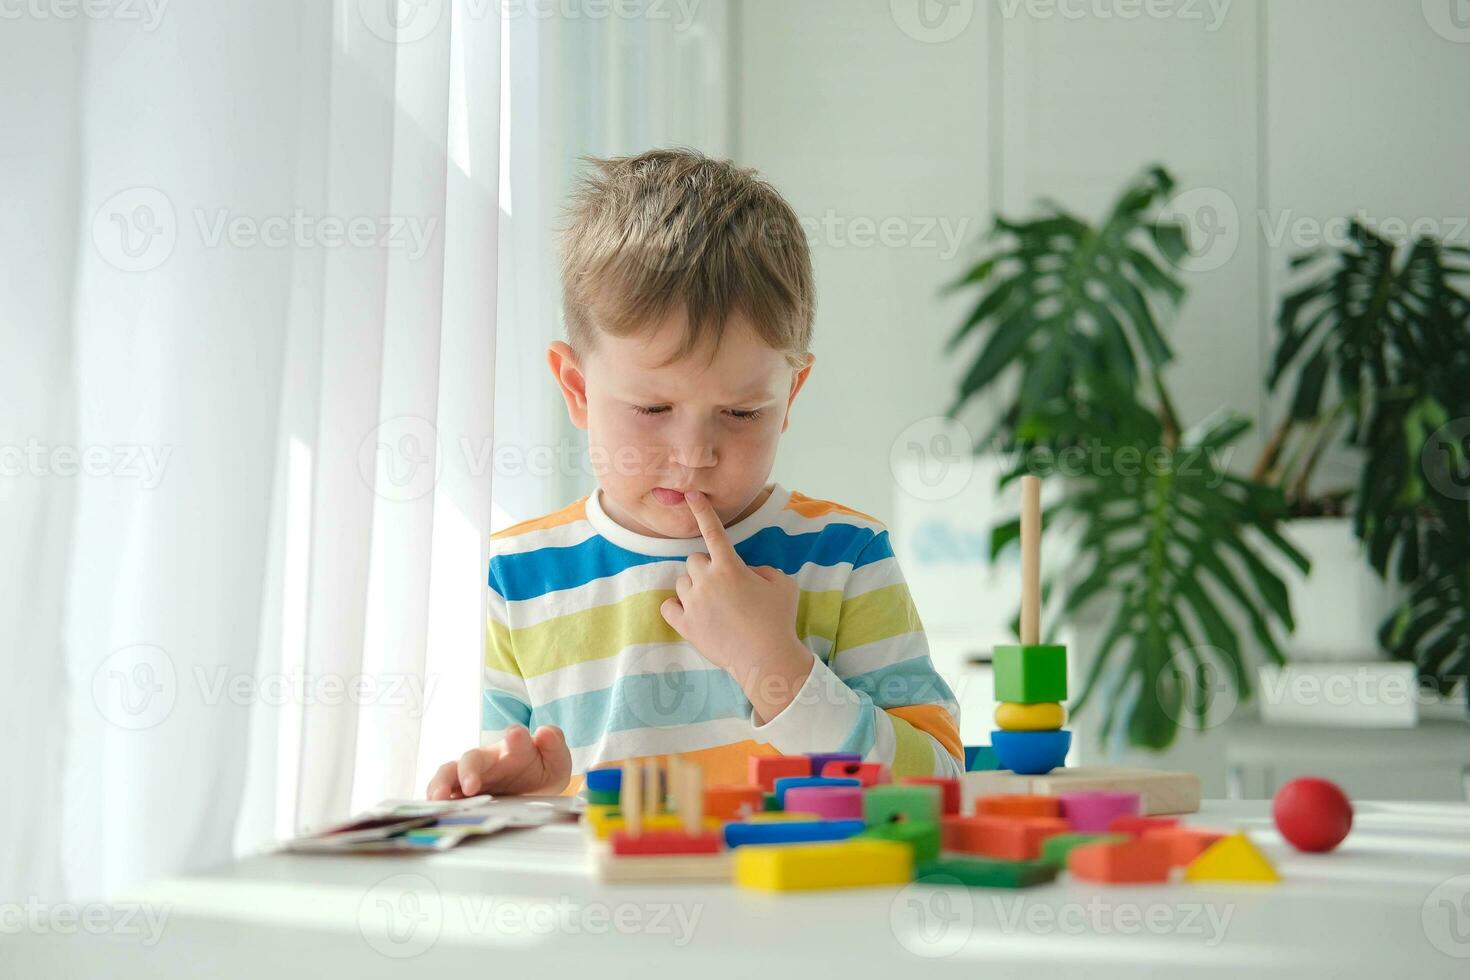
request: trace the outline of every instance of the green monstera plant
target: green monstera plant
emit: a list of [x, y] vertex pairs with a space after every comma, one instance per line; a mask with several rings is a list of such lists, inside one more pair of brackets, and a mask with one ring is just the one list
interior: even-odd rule
[[[1460, 286], [1470, 280], [1470, 249], [1424, 237], [1399, 246], [1354, 220], [1341, 247], [1313, 251], [1292, 259], [1299, 281], [1282, 302], [1278, 314], [1278, 344], [1267, 381], [1273, 389], [1292, 379], [1290, 410], [1263, 452], [1255, 476], [1284, 487], [1293, 513], [1322, 513], [1324, 498], [1351, 512], [1354, 530], [1377, 574], [1405, 586], [1405, 598], [1379, 629], [1379, 645], [1395, 658], [1416, 662], [1424, 679], [1446, 694], [1470, 672], [1470, 477], [1466, 469], [1470, 424], [1470, 298]], [[1339, 438], [1362, 452], [1364, 460], [1354, 489], [1313, 495], [1309, 484], [1320, 458]]]
[[[1163, 373], [1173, 356], [1163, 324], [1187, 295], [1174, 270], [1188, 252], [1182, 227], [1160, 215], [1175, 183], [1167, 172], [1155, 166], [1126, 188], [1096, 226], [1051, 202], [1029, 221], [995, 220], [980, 260], [949, 288], [978, 292], [975, 306], [947, 345], [951, 353], [979, 335], [976, 352], [948, 414], [955, 416], [974, 399], [993, 394], [994, 425], [979, 444], [1017, 461], [1002, 478], [1002, 485], [1029, 471], [1057, 480], [1061, 493], [1043, 512], [1048, 526], [1075, 525], [1078, 556], [1065, 571], [1064, 596], [1048, 616], [1049, 632], [1095, 601], [1110, 609], [1072, 712], [1082, 711], [1104, 680], [1109, 693], [1101, 731], [1105, 739], [1123, 733], [1132, 744], [1158, 749], [1172, 744], [1181, 723], [1205, 724], [1215, 676], [1224, 676], [1240, 700], [1252, 695], [1250, 652], [1281, 662], [1277, 634], [1294, 628], [1286, 585], [1261, 554], [1271, 548], [1305, 571], [1308, 561], [1277, 532], [1287, 504], [1279, 488], [1229, 472], [1224, 463], [1251, 420], [1225, 412], [1186, 426], [1178, 416]], [[1019, 521], [1011, 520], [993, 530], [993, 555], [1019, 537]]]

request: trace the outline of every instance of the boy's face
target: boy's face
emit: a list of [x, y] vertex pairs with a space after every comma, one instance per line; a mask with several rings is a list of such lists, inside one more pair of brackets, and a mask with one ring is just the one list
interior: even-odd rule
[[718, 353], [711, 363], [707, 347], [664, 367], [655, 366], [673, 354], [683, 337], [686, 316], [682, 307], [644, 335], [625, 339], [600, 334], [596, 350], [581, 359], [567, 343], [553, 342], [547, 359], [564, 395], [573, 425], [587, 430], [591, 457], [607, 515], [627, 529], [653, 537], [684, 538], [699, 536], [698, 525], [678, 490], [702, 490], [726, 525], [759, 507], [781, 435], [787, 428], [790, 408], [810, 371], [812, 359], [799, 371], [793, 370], [783, 355], [765, 344], [738, 314], [726, 326]]

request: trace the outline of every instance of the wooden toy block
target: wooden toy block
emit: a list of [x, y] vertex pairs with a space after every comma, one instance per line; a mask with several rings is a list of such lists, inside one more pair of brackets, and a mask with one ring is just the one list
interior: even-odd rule
[[810, 812], [816, 814], [822, 819], [832, 820], [845, 819], [863, 819], [863, 788], [859, 786], [807, 786], [791, 788], [786, 792], [784, 803], [785, 809]]
[[859, 781], [851, 778], [831, 778], [811, 776], [804, 777], [781, 777], [776, 780], [775, 787], [775, 792], [780, 809], [786, 809], [786, 793], [792, 789], [802, 787], [839, 787], [843, 786], [860, 787]]
[[927, 776], [911, 776], [901, 779], [901, 785], [932, 785], [938, 787], [941, 793], [941, 806], [942, 814], [951, 815], [960, 814], [961, 790], [959, 780], [954, 778]]
[[856, 778], [865, 787], [892, 782], [888, 767], [880, 763], [866, 762], [848, 762], [837, 760], [827, 763], [819, 775], [829, 778]]
[[763, 793], [760, 786], [753, 785], [720, 785], [708, 787], [704, 792], [704, 808], [706, 815], [723, 820], [734, 820], [743, 819], [763, 809]]
[[851, 752], [833, 752], [831, 753], [805, 753], [810, 761], [810, 774], [816, 776], [825, 776], [824, 769], [830, 762], [859, 763], [863, 760], [859, 753]]
[[752, 756], [748, 761], [749, 772], [748, 782], [760, 786], [765, 792], [774, 792], [776, 779], [784, 777], [806, 777], [812, 775], [811, 760], [806, 756]]
[[919, 864], [915, 871], [915, 881], [938, 885], [957, 883], [970, 887], [1015, 888], [1029, 887], [1054, 881], [1058, 871], [1057, 866], [1039, 861], [1009, 861], [967, 856], [950, 855]]
[[1170, 850], [1163, 843], [1143, 838], [1094, 843], [1072, 848], [1067, 857], [1067, 868], [1070, 874], [1084, 880], [1106, 884], [1126, 884], [1164, 882], [1168, 881], [1170, 868]]
[[1169, 847], [1171, 865], [1175, 867], [1185, 867], [1212, 845], [1223, 837], [1222, 833], [1199, 828], [1185, 827], [1169, 827], [1144, 831], [1143, 837], [1161, 842]]
[[614, 855], [607, 845], [599, 845], [589, 851], [589, 859], [594, 872], [600, 880], [610, 882], [665, 881], [729, 881], [732, 876], [731, 852], [723, 851], [712, 854], [627, 856]]
[[1017, 817], [986, 815], [944, 817], [941, 822], [942, 848], [947, 851], [959, 851], [1008, 860], [1035, 860], [1039, 858], [1043, 842], [1050, 837], [1069, 831], [1066, 821], [1053, 817]]
[[1109, 832], [1126, 834], [1131, 837], [1139, 837], [1153, 831], [1169, 829], [1180, 825], [1177, 819], [1166, 817], [1152, 817], [1137, 815], [1120, 815], [1112, 820], [1108, 828]]
[[[657, 831], [682, 831], [685, 824], [678, 814], [662, 813], [643, 817], [638, 832], [643, 833]], [[603, 841], [608, 840], [613, 832], [630, 829], [624, 816], [609, 816], [599, 819], [588, 820], [587, 825], [596, 839]], [[705, 818], [702, 825], [704, 830], [721, 831], [725, 825], [723, 821], [713, 818]]]
[[586, 789], [602, 792], [611, 791], [615, 793], [620, 790], [622, 771], [620, 767], [614, 766], [605, 766], [587, 770], [584, 776], [584, 782]]
[[1042, 731], [1015, 731], [993, 730], [991, 735], [993, 745], [1002, 766], [1016, 773], [1026, 775], [1043, 775], [1063, 766], [1071, 743], [1071, 732], [1064, 730]]
[[907, 883], [913, 876], [913, 849], [908, 845], [886, 840], [857, 839], [832, 843], [788, 846], [744, 847], [734, 852], [734, 881], [742, 887], [773, 891], [869, 886]]
[[941, 840], [939, 824], [914, 821], [897, 821], [867, 828], [859, 836], [877, 839], [893, 840], [913, 847], [915, 862], [935, 860], [939, 856]]
[[1199, 776], [1191, 773], [1107, 767], [1076, 767], [1061, 769], [1046, 775], [1030, 777], [1029, 793], [1055, 796], [1062, 793], [1095, 790], [1129, 791], [1140, 793], [1140, 814], [1146, 816], [1191, 813], [1199, 809], [1201, 796]]
[[1141, 795], [1135, 791], [1091, 790], [1061, 793], [1055, 798], [1060, 802], [1061, 816], [1066, 819], [1074, 830], [1082, 832], [1106, 832], [1116, 817], [1138, 815]]
[[966, 814], [975, 813], [979, 797], [1010, 794], [1028, 794], [1030, 790], [1030, 778], [1004, 770], [978, 770], [965, 772], [959, 779], [961, 790], [961, 812]]
[[585, 801], [590, 805], [609, 805], [616, 806], [619, 801], [619, 790], [599, 790], [588, 788], [584, 790]]
[[999, 769], [999, 763], [991, 746], [972, 746], [968, 745], [964, 747], [964, 764], [966, 772], [985, 771], [991, 771]]
[[716, 830], [707, 830], [694, 834], [686, 833], [683, 829], [667, 830], [645, 830], [637, 835], [630, 835], [625, 828], [611, 832], [609, 837], [612, 853], [616, 855], [666, 855], [715, 853], [721, 849], [722, 835]]
[[997, 728], [1009, 731], [1033, 731], [1054, 730], [1062, 728], [1065, 722], [1065, 710], [1061, 704], [1054, 702], [1044, 702], [1029, 704], [1002, 702], [996, 709], [994, 717]]
[[1238, 832], [1223, 837], [1211, 845], [1185, 867], [1184, 877], [1187, 882], [1203, 882], [1275, 883], [1280, 879], [1272, 864], [1243, 833]]
[[732, 848], [753, 844], [763, 845], [837, 841], [853, 837], [864, 830], [866, 825], [862, 820], [803, 820], [747, 822], [732, 822], [724, 825], [723, 838], [726, 846]]
[[779, 797], [773, 792], [764, 792], [762, 798], [762, 810], [768, 812], [779, 812], [781, 809], [781, 803]]
[[1026, 705], [1049, 702], [1064, 702], [1067, 697], [1067, 678], [1066, 649], [1061, 644], [1038, 644], [996, 645], [992, 651], [995, 696], [998, 701]]
[[902, 820], [935, 823], [939, 822], [941, 815], [941, 789], [932, 785], [914, 785], [890, 784], [868, 788], [863, 794], [864, 820], [871, 826]]
[[762, 811], [753, 814], [739, 822], [754, 823], [761, 823], [795, 821], [817, 821], [822, 819], [818, 814], [804, 811]]
[[1077, 847], [1095, 843], [1115, 843], [1131, 839], [1127, 834], [1102, 833], [1060, 833], [1043, 840], [1040, 859], [1061, 869], [1066, 866], [1068, 854]]
[[1055, 797], [1019, 793], [983, 796], [975, 800], [974, 814], [1019, 817], [1061, 817], [1060, 800]]

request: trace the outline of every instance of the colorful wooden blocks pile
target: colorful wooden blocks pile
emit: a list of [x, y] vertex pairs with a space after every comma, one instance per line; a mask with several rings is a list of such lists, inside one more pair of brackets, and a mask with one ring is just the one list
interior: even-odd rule
[[666, 769], [653, 758], [587, 773], [589, 801], [584, 819], [595, 870], [606, 880], [731, 880], [745, 888], [782, 891], [894, 884], [916, 881], [1018, 889], [1048, 882], [1065, 870], [1074, 878], [1103, 884], [1165, 882], [1181, 867], [1185, 881], [1274, 881], [1275, 870], [1243, 834], [1226, 835], [1140, 814], [1140, 793], [1105, 790], [1054, 794], [1008, 793], [980, 795], [966, 814], [957, 779], [912, 776], [894, 784], [886, 768], [851, 756], [817, 755], [752, 757], [746, 785], [704, 787], [699, 768], [669, 756]]

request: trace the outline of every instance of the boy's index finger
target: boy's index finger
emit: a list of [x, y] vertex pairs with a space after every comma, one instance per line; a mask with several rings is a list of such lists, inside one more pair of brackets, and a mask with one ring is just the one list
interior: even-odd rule
[[727, 560], [741, 561], [717, 513], [700, 491], [690, 491], [685, 494], [686, 501], [694, 515], [709, 550], [712, 561]]

